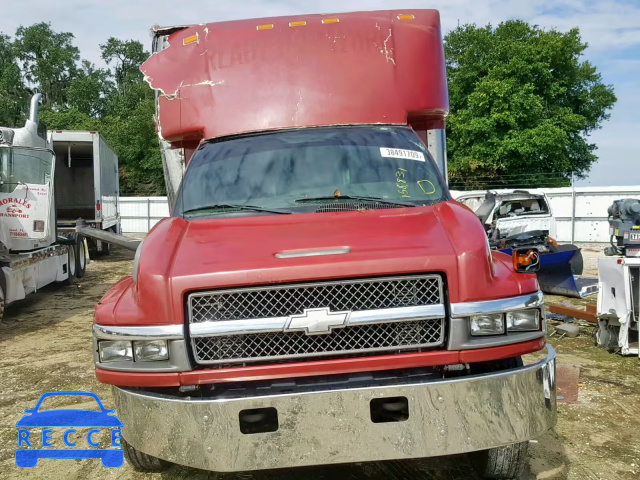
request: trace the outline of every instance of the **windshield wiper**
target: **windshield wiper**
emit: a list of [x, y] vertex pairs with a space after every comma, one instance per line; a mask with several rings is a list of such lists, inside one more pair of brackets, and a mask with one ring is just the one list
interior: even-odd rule
[[235, 209], [246, 210], [271, 213], [278, 214], [290, 214], [293, 212], [286, 210], [282, 210], [265, 208], [257, 206], [241, 204], [212, 204], [214, 205], [205, 206], [187, 210], [183, 212], [183, 215], [191, 213], [199, 212], [203, 212], [213, 210], [223, 210], [219, 213], [224, 213], [224, 210], [231, 210]]
[[337, 195], [335, 196], [323, 196], [304, 198], [298, 199], [294, 201], [297, 203], [314, 202], [319, 201], [340, 200], [344, 199], [349, 200], [353, 200], [375, 202], [391, 205], [394, 205], [408, 207], [415, 207], [416, 205], [411, 203], [405, 202], [396, 201], [384, 199], [380, 197], [361, 196], [353, 195]]

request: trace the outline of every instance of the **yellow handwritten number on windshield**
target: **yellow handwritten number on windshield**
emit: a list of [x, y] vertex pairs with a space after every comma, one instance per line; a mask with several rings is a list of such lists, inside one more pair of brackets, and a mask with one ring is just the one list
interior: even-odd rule
[[411, 196], [409, 195], [407, 182], [405, 178], [407, 170], [403, 168], [399, 168], [396, 172], [396, 178], [397, 182], [396, 185], [398, 189], [398, 193], [404, 198], [411, 198]]

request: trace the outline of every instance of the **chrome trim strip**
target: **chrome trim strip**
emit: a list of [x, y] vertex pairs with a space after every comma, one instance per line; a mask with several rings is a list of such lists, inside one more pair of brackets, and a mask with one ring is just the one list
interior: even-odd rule
[[215, 321], [194, 323], [190, 324], [189, 328], [190, 338], [196, 338], [218, 336], [282, 332], [287, 324], [288, 317], [274, 317], [270, 318], [235, 320]]
[[445, 317], [445, 308], [443, 304], [433, 304], [429, 305], [392, 308], [352, 312], [346, 326], [386, 323], [405, 321], [424, 320], [436, 319]]
[[162, 339], [168, 340], [184, 338], [184, 325], [141, 326], [108, 326], [93, 324], [93, 334], [95, 338], [106, 340], [139, 340]]
[[[290, 317], [274, 317], [270, 318], [217, 321], [193, 323], [189, 326], [190, 337], [194, 338], [263, 333], [279, 333], [284, 332]], [[393, 308], [351, 312], [344, 327], [394, 322], [439, 319], [445, 317], [445, 308], [443, 304]]]
[[536, 292], [536, 293], [501, 299], [484, 301], [457, 303], [451, 303], [451, 315], [453, 318], [462, 317], [467, 317], [471, 315], [481, 314], [496, 313], [531, 308], [538, 308], [544, 306], [544, 297], [541, 291]]
[[[540, 435], [556, 423], [555, 351], [549, 345], [546, 359], [531, 365], [489, 374], [399, 384], [392, 382], [380, 385], [355, 388], [320, 388], [302, 391], [293, 383], [290, 391], [264, 389], [260, 394], [229, 398], [215, 393], [198, 398], [180, 398], [176, 396], [113, 387], [113, 393], [119, 418], [124, 424], [122, 436], [134, 447], [150, 455], [175, 463], [218, 472], [230, 472], [416, 458], [464, 453], [527, 441]], [[238, 427], [238, 411], [265, 408], [276, 408], [280, 420], [277, 432], [254, 435], [243, 434]], [[405, 397], [409, 403], [410, 417], [405, 422], [373, 423], [370, 418], [370, 403], [373, 398]], [[218, 446], [208, 451], [209, 444]]]
[[343, 247], [333, 248], [326, 249], [308, 250], [300, 250], [286, 251], [280, 252], [275, 254], [276, 257], [281, 259], [292, 258], [305, 257], [316, 256], [333, 255], [351, 253], [351, 248], [347, 246]]

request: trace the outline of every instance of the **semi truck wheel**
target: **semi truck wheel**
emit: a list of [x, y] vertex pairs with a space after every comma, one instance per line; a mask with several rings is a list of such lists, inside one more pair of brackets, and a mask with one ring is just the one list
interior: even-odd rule
[[75, 233], [71, 233], [68, 238], [74, 242], [73, 246], [75, 250], [75, 278], [82, 278], [84, 275], [86, 270], [88, 255], [88, 249], [86, 243], [86, 239], [82, 236]]
[[171, 465], [171, 463], [153, 456], [144, 453], [136, 449], [130, 445], [121, 437], [120, 440], [126, 460], [135, 470], [142, 472], [160, 472], [168, 469]]
[[76, 261], [77, 263], [76, 246], [74, 245], [68, 245], [68, 278], [62, 282], [66, 285], [74, 284], [76, 277]]
[[514, 444], [482, 451], [470, 453], [470, 457], [472, 464], [481, 477], [485, 479], [489, 479], [512, 480], [521, 479], [527, 462], [527, 456], [529, 444], [528, 442]]

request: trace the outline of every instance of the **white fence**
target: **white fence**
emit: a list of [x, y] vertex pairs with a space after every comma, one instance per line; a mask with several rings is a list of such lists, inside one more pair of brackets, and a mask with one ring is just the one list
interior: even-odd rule
[[161, 219], [169, 216], [169, 209], [166, 197], [120, 197], [119, 199], [122, 233], [146, 233]]
[[[609, 230], [607, 218], [607, 210], [613, 201], [623, 198], [640, 198], [640, 186], [635, 187], [588, 187], [540, 189], [529, 189], [530, 192], [544, 192], [550, 200], [552, 210], [557, 222], [557, 240], [564, 242], [609, 242]], [[169, 215], [166, 197], [120, 197], [120, 210], [122, 221], [122, 231], [128, 233], [146, 233], [161, 219]], [[471, 192], [452, 192], [454, 198], [461, 194]]]

